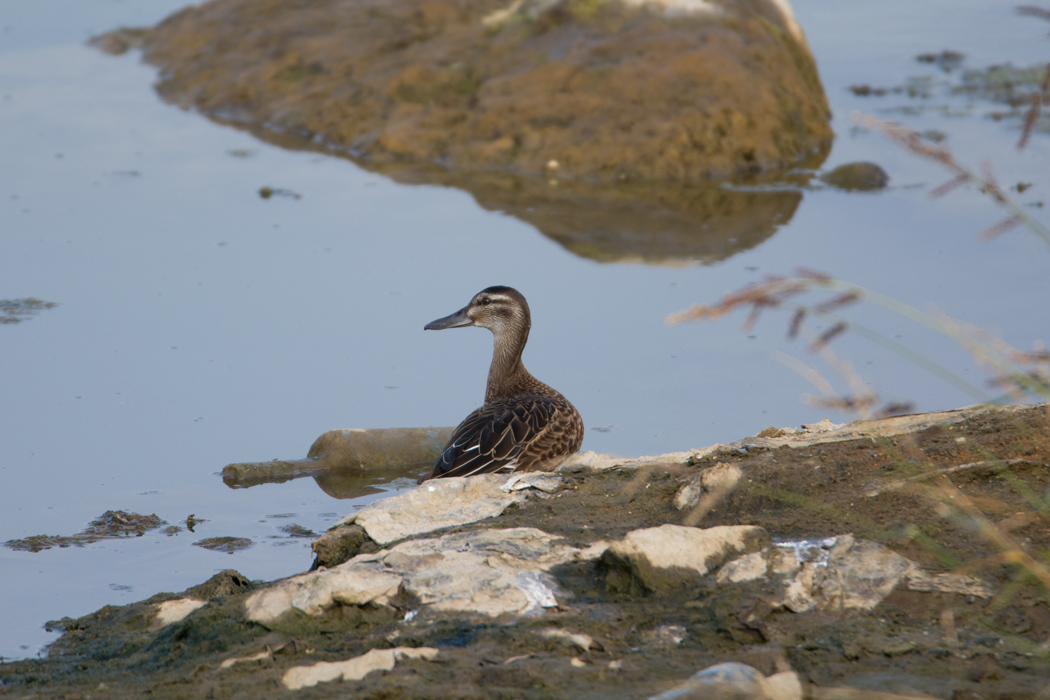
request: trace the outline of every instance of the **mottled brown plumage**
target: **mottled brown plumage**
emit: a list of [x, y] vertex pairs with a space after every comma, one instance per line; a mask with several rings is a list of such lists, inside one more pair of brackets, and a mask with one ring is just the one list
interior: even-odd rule
[[419, 481], [435, 478], [521, 470], [552, 469], [578, 450], [582, 442], [584, 431], [582, 419], [574, 406], [557, 391], [536, 379], [523, 366], [521, 359], [531, 325], [528, 303], [520, 293], [510, 287], [494, 286], [481, 291], [460, 311], [426, 325], [424, 329], [440, 329], [470, 326], [488, 327], [494, 334], [494, 351], [483, 405], [474, 411], [457, 427], [431, 472]]

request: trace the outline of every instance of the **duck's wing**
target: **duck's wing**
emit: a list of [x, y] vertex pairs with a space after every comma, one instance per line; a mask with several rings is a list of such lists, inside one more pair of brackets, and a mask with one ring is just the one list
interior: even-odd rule
[[529, 444], [547, 428], [557, 409], [557, 401], [549, 397], [535, 396], [531, 397], [516, 397], [514, 401], [487, 404], [474, 411], [457, 427], [436, 463], [429, 478], [470, 476], [475, 474], [514, 471], [519, 457]]

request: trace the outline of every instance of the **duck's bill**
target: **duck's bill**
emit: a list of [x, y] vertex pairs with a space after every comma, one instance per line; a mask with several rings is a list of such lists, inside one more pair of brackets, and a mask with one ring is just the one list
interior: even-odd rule
[[474, 325], [473, 320], [466, 314], [466, 308], [464, 308], [448, 316], [433, 321], [425, 325], [424, 330], [437, 330], [460, 327], [470, 326]]

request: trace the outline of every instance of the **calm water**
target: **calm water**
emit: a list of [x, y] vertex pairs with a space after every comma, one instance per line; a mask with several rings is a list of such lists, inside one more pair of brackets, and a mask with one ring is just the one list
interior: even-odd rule
[[[109, 508], [156, 514], [174, 524], [192, 514], [208, 520], [194, 534], [160, 535], [32, 554], [0, 548], [0, 657], [33, 655], [52, 638], [41, 623], [194, 585], [226, 567], [263, 580], [297, 573], [310, 565], [309, 540], [289, 539], [279, 528], [292, 522], [317, 531], [374, 496], [339, 501], [323, 493], [311, 479], [241, 490], [228, 490], [216, 474], [225, 463], [303, 456], [313, 439], [329, 428], [452, 425], [481, 401], [492, 339], [480, 329], [424, 334], [422, 324], [459, 308], [482, 286], [509, 283], [528, 296], [535, 322], [525, 361], [535, 375], [565, 392], [590, 426], [583, 449], [628, 455], [660, 453], [738, 439], [770, 425], [796, 425], [828, 415], [801, 403], [810, 385], [770, 357], [778, 349], [811, 361], [801, 348], [783, 340], [787, 318], [773, 314], [748, 335], [740, 332], [740, 319], [668, 328], [664, 316], [771, 274], [809, 265], [926, 309], [931, 304], [1025, 348], [1048, 338], [1049, 252], [1021, 230], [984, 245], [976, 234], [1001, 216], [984, 198], [965, 190], [931, 203], [921, 187], [945, 180], [943, 174], [873, 134], [853, 133], [849, 112], [915, 104], [904, 98], [860, 98], [845, 90], [850, 84], [897, 85], [910, 76], [941, 74], [913, 56], [946, 48], [965, 51], [972, 67], [1007, 61], [1026, 66], [1050, 59], [1046, 23], [1015, 16], [1010, 2], [883, 2], [799, 0], [795, 8], [818, 60], [839, 137], [826, 167], [860, 159], [879, 161], [892, 176], [893, 188], [876, 196], [807, 189], [792, 219], [763, 243], [715, 264], [603, 264], [580, 258], [512, 216], [482, 209], [462, 190], [400, 185], [332, 156], [285, 151], [160, 102], [150, 88], [156, 73], [134, 54], [114, 59], [84, 46], [88, 36], [120, 25], [149, 25], [186, 3], [171, 0], [0, 0], [0, 300], [32, 296], [60, 304], [20, 324], [0, 325], [0, 540], [39, 534], [73, 534]], [[991, 158], [1003, 183], [1033, 182], [1020, 201], [1050, 200], [1046, 179], [1050, 139], [1038, 135], [1024, 153], [1015, 152], [1016, 124], [984, 118], [997, 106], [956, 99], [954, 111], [888, 116], [948, 134], [955, 153], [973, 165]], [[859, 339], [844, 337], [835, 345], [887, 399], [913, 400], [919, 410], [952, 408], [973, 400]], [[950, 369], [980, 381], [979, 371], [960, 350], [891, 316], [860, 309], [855, 317], [919, 349]], [[227, 535], [252, 538], [254, 547], [231, 556], [191, 546], [198, 538]], [[259, 198], [261, 186], [285, 188], [303, 196]]]

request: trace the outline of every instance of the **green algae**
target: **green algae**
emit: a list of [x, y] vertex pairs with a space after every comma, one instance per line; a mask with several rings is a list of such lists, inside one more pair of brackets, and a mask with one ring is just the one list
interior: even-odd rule
[[103, 540], [135, 536], [140, 537], [150, 530], [157, 529], [168, 523], [155, 514], [145, 515], [118, 510], [108, 511], [89, 523], [88, 527], [78, 534], [67, 536], [37, 535], [21, 539], [5, 541], [4, 546], [16, 551], [38, 552], [55, 547], [64, 548], [74, 546], [82, 546]]

